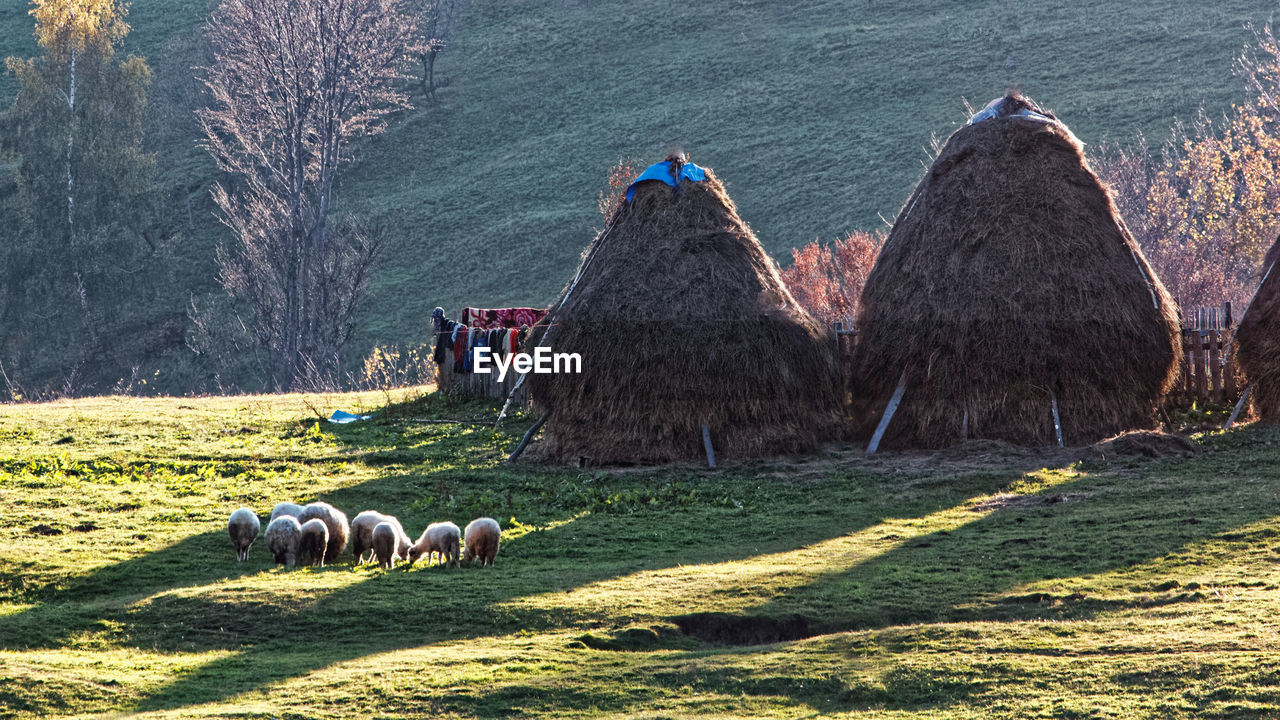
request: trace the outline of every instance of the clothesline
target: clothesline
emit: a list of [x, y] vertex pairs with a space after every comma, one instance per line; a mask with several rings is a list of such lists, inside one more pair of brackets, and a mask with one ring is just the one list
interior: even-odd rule
[[527, 336], [529, 328], [525, 326], [520, 328], [496, 328], [488, 329], [472, 327], [444, 318], [443, 313], [433, 317], [436, 330], [436, 346], [433, 353], [433, 360], [441, 367], [451, 358], [453, 373], [466, 374], [473, 371], [477, 347], [491, 348], [494, 359], [504, 358], [517, 352]]

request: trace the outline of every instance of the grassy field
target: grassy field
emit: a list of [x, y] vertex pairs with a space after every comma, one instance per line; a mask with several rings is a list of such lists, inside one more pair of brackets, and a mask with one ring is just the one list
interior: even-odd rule
[[[374, 214], [397, 241], [367, 305], [357, 346], [419, 339], [432, 306], [546, 304], [567, 279], [599, 220], [595, 202], [609, 167], [621, 157], [652, 162], [676, 145], [717, 170], [766, 247], [785, 264], [792, 246], [873, 227], [894, 216], [921, 173], [931, 134], [947, 135], [964, 117], [963, 98], [981, 105], [1014, 83], [1055, 110], [1087, 144], [1164, 136], [1174, 117], [1190, 118], [1201, 105], [1216, 113], [1243, 96], [1231, 63], [1250, 37], [1243, 26], [1266, 21], [1275, 10], [1272, 2], [1239, 0], [1212, 3], [1136, 1], [1128, 3], [987, 0], [965, 3], [715, 0], [693, 3], [665, 0], [524, 0], [468, 4], [455, 50], [443, 57], [439, 70], [448, 83], [439, 100], [396, 118], [389, 132], [359, 148], [359, 161], [339, 191], [342, 209]], [[148, 144], [159, 153], [158, 167], [177, 260], [152, 313], [181, 319], [194, 291], [214, 290], [213, 247], [229, 239], [207, 201], [213, 167], [199, 147], [190, 108], [202, 100], [190, 77], [206, 57], [197, 37], [211, 4], [208, 0], [134, 0], [125, 50], [146, 55], [155, 70]], [[28, 56], [35, 52], [26, 0], [0, 0], [0, 54]], [[13, 77], [0, 78], [0, 107], [17, 91]]]
[[[805, 717], [1260, 717], [1280, 708], [1280, 516], [1280, 429], [1253, 427], [1197, 436], [1195, 457], [1071, 459], [979, 445], [937, 454], [884, 454], [868, 461], [855, 448], [833, 447], [822, 455], [706, 470], [694, 467], [589, 471], [500, 462], [531, 420], [519, 415], [494, 432], [491, 409], [407, 391], [395, 394], [164, 399], [105, 398], [0, 408], [0, 718], [136, 713], [162, 717]], [[275, 502], [319, 497], [353, 514], [371, 508], [397, 514], [414, 536], [430, 521], [495, 516], [505, 525], [503, 549], [494, 568], [356, 568], [349, 554], [326, 568], [275, 568], [260, 539], [245, 564], [237, 564], [224, 527], [229, 511], [245, 503], [265, 516]], [[316, 421], [334, 409], [377, 411], [372, 421], [341, 427]]]

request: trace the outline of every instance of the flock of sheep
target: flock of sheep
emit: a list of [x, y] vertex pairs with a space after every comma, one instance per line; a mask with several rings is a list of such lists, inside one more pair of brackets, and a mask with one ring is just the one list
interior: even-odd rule
[[[396, 517], [372, 511], [361, 512], [350, 523], [343, 512], [324, 502], [314, 502], [304, 506], [282, 501], [274, 507], [265, 534], [265, 541], [277, 564], [323, 565], [335, 561], [350, 539], [357, 564], [366, 562], [364, 555], [369, 550], [382, 568], [394, 568], [397, 559], [413, 563], [425, 554], [429, 563], [438, 554], [440, 563], [456, 568], [462, 562], [472, 563], [477, 557], [483, 565], [492, 565], [498, 552], [501, 529], [497, 521], [487, 517], [478, 518], [467, 525], [464, 533], [451, 521], [430, 524], [415, 543], [411, 540]], [[231, 514], [228, 523], [228, 531], [239, 561], [244, 561], [261, 529], [259, 517], [251, 508], [241, 507]], [[464, 540], [465, 551], [459, 560], [460, 542]]]

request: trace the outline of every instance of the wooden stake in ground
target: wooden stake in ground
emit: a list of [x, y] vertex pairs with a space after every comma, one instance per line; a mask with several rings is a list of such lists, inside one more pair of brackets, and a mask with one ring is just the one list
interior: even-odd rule
[[1051, 399], [1052, 413], [1058, 446], [1063, 448], [1064, 444], [1058, 405], [1056, 398], [1056, 394], [1051, 393]]
[[1245, 389], [1224, 426], [1224, 430], [1232, 427], [1249, 398], [1255, 384], [1251, 383]]
[[506, 462], [514, 462], [522, 453], [532, 438], [548, 419], [551, 413], [549, 411], [540, 418], [525, 434], [517, 447], [508, 458]]
[[905, 371], [903, 371], [893, 394], [886, 408], [879, 424], [868, 446], [866, 454], [871, 456], [876, 452], [890, 421], [897, 409], [905, 390]]
[[711, 469], [717, 469], [715, 454], [710, 435], [709, 425], [706, 421], [701, 424], [703, 442], [708, 464]]

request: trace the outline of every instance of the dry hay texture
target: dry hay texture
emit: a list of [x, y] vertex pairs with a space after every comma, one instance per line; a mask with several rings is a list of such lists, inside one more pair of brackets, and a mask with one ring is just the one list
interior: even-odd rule
[[717, 457], [728, 459], [809, 451], [841, 432], [834, 340], [794, 299], [784, 285], [776, 265], [742, 219], [714, 173], [707, 169], [705, 182], [681, 181], [676, 189], [656, 180], [639, 183], [633, 201], [621, 203], [584, 255], [578, 282], [560, 309], [571, 280], [541, 326], [531, 333], [530, 346], [541, 342], [556, 352], [581, 353], [582, 374], [528, 375], [532, 400], [540, 412], [550, 411], [545, 442], [536, 455], [548, 460], [607, 464], [652, 463], [704, 459], [700, 425], [707, 419]]
[[967, 437], [1003, 440], [1022, 445], [1056, 444], [1050, 393], [1057, 397], [1065, 443], [1083, 445], [1132, 429], [1152, 428], [1161, 398], [1175, 382], [1180, 346], [1177, 308], [1121, 220], [1108, 192], [1085, 161], [1080, 143], [1066, 127], [1018, 96], [1004, 99], [1007, 112], [1026, 106], [1052, 119], [1048, 122], [1006, 114], [958, 129], [949, 139], [897, 219], [863, 291], [858, 340], [852, 360], [855, 430], [869, 438], [905, 370], [905, 394], [882, 442], [883, 447], [943, 447], [961, 441], [967, 412]]
[[1238, 364], [1253, 387], [1252, 402], [1262, 421], [1272, 423], [1280, 423], [1280, 263], [1280, 239], [1269, 252], [1265, 261], [1263, 279], [1240, 322], [1235, 338]]

